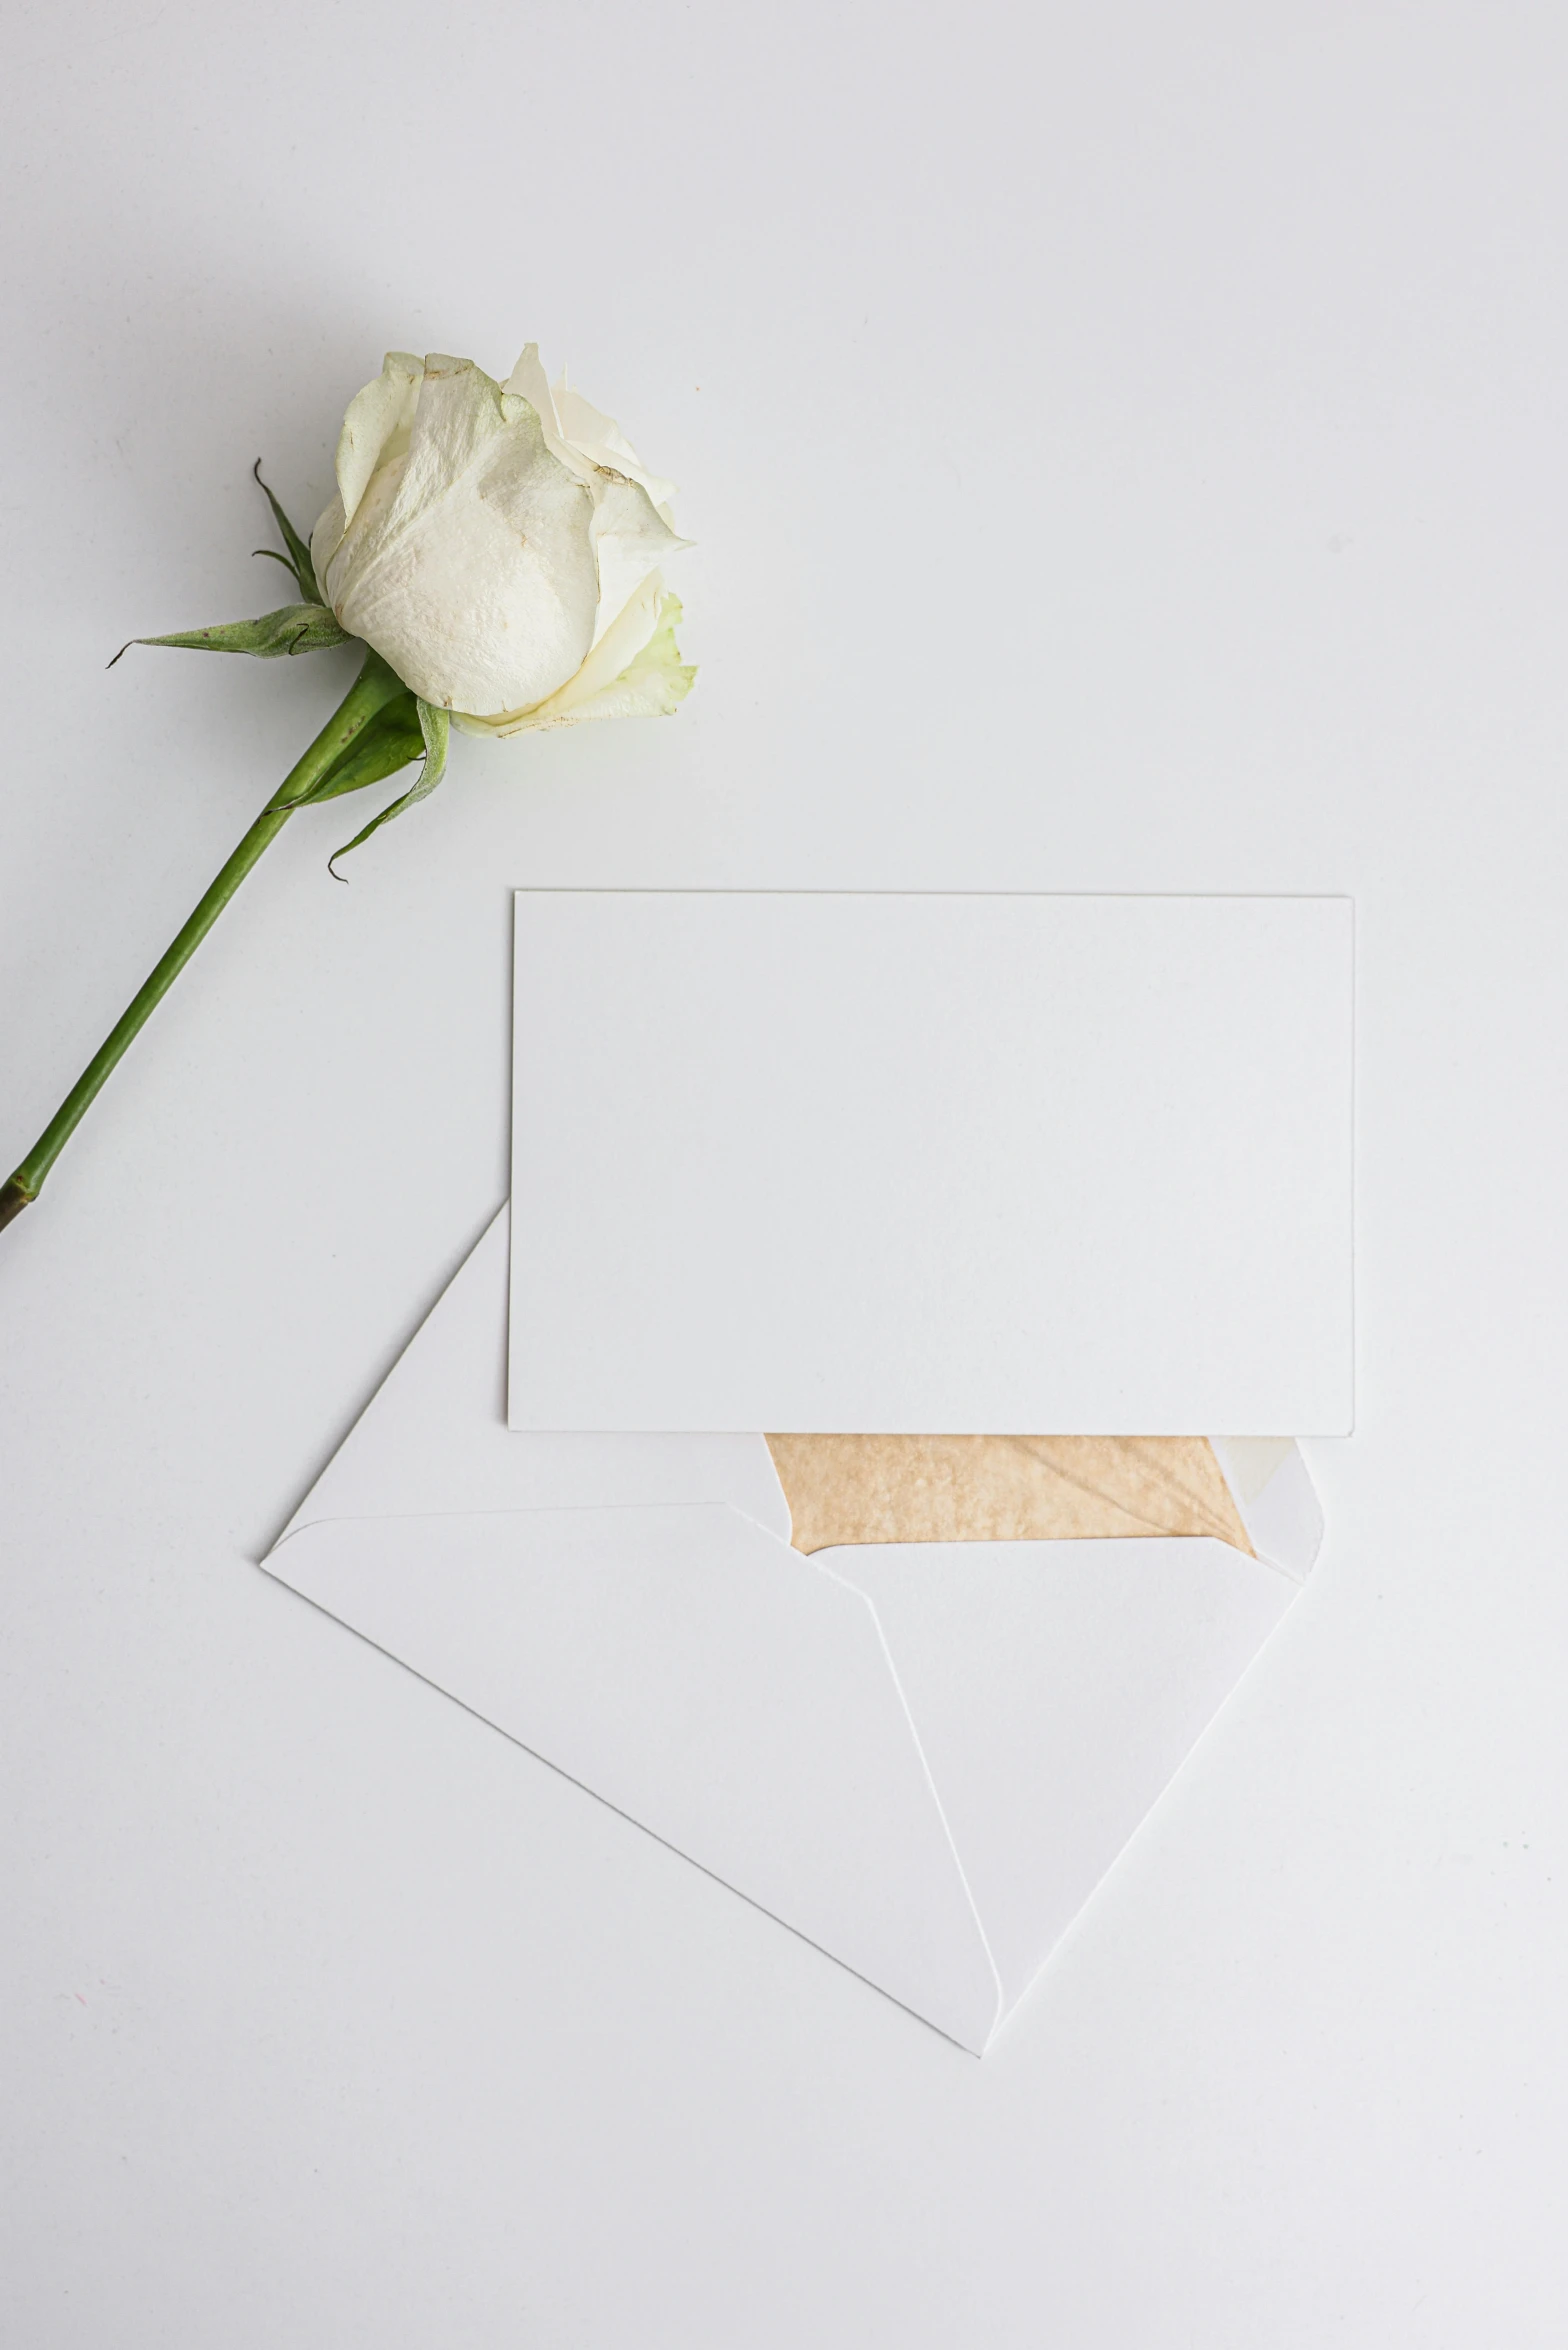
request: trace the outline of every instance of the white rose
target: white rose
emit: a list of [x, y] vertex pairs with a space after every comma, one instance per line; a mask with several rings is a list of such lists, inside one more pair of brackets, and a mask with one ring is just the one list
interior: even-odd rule
[[560, 380], [552, 391], [531, 344], [503, 387], [467, 360], [388, 353], [381, 376], [357, 394], [347, 411], [335, 461], [339, 491], [311, 536], [311, 559], [320, 590], [342, 628], [377, 651], [412, 691], [472, 731], [503, 734], [601, 716], [669, 713], [685, 698], [696, 672], [681, 664], [674, 633], [681, 605], [663, 585], [658, 564], [681, 546], [668, 505], [674, 486], [647, 473], [615, 424]]

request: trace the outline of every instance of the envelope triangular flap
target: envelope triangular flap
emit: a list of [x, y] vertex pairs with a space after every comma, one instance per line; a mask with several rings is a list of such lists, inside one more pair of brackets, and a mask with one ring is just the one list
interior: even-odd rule
[[872, 1601], [1003, 1986], [1003, 2012], [1011, 2009], [1295, 1597], [1293, 1579], [1215, 1539], [1152, 1539], [865, 1546], [816, 1554]]
[[999, 2018], [999, 1984], [870, 1603], [840, 1579], [729, 1507], [496, 1512], [311, 1524], [268, 1560], [271, 1572], [973, 2050], [983, 2049]]
[[613, 1440], [568, 1432], [519, 1435], [506, 1428], [508, 1209], [503, 1206], [486, 1229], [295, 1514], [284, 1535], [325, 1519], [447, 1512], [651, 1504], [730, 1503], [788, 1540], [789, 1513], [760, 1436], [627, 1434]]

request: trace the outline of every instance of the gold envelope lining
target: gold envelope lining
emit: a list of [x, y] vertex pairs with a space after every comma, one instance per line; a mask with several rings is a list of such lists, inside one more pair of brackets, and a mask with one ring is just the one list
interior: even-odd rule
[[1081, 1539], [1160, 1535], [1216, 1537], [1249, 1556], [1256, 1554], [1208, 1438], [1188, 1437], [776, 1434], [765, 1437], [790, 1510], [793, 1546], [802, 1553], [848, 1544]]

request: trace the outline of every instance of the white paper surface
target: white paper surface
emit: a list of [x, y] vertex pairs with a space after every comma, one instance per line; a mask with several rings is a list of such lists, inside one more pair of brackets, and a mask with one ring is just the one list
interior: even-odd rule
[[266, 1559], [269, 1571], [978, 2054], [986, 2045], [1294, 1596], [1317, 1546], [1310, 1491], [1293, 1445], [1257, 1469], [1265, 1496], [1295, 1471], [1306, 1494], [1284, 1568], [1207, 1538], [865, 1546], [798, 1555], [763, 1438], [512, 1433], [501, 1420], [508, 1221], [503, 1213], [481, 1240]]
[[517, 895], [510, 1420], [525, 1430], [1346, 1433], [1352, 1421], [1352, 906], [1344, 899], [547, 890]]

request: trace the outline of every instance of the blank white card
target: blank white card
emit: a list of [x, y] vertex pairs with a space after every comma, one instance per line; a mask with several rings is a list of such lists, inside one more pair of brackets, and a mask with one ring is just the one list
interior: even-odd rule
[[530, 1430], [1344, 1434], [1353, 1421], [1352, 1234], [1353, 909], [1348, 899], [529, 890], [517, 894], [509, 1414]]

